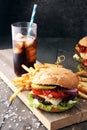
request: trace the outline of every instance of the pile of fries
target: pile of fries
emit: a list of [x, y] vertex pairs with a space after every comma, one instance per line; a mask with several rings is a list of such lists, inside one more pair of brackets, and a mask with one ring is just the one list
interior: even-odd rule
[[78, 89], [78, 95], [83, 98], [86, 99], [87, 99], [87, 72], [83, 72], [83, 76], [80, 76], [79, 80]]
[[87, 99], [87, 72], [85, 71], [80, 71], [75, 73], [77, 74], [75, 75], [79, 76], [79, 83], [77, 87], [78, 89], [78, 96], [80, 96], [82, 98]]
[[9, 101], [12, 102], [16, 96], [17, 96], [19, 92], [27, 90], [29, 90], [27, 91], [31, 90], [31, 85], [33, 78], [36, 73], [40, 71], [40, 69], [48, 68], [53, 67], [64, 67], [61, 65], [55, 64], [51, 64], [47, 63], [41, 64], [39, 65], [35, 63], [34, 65], [34, 69], [33, 67], [28, 68], [27, 66], [23, 65], [22, 64], [22, 68], [26, 70], [28, 72], [24, 74], [23, 74], [19, 77], [14, 78], [13, 81], [14, 85], [19, 88], [17, 90], [10, 98]]

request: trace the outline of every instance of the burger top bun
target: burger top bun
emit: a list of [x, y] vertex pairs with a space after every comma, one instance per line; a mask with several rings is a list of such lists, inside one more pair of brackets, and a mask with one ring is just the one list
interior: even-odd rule
[[46, 69], [42, 69], [38, 72], [36, 74], [33, 79], [32, 83], [36, 84], [49, 85], [58, 85], [62, 87], [69, 88], [71, 88], [69, 89], [77, 87], [79, 80], [77, 76], [75, 75], [76, 74], [71, 71], [71, 70], [64, 68], [44, 68]]
[[87, 36], [86, 36], [82, 38], [79, 42], [80, 45], [86, 47], [87, 47]]

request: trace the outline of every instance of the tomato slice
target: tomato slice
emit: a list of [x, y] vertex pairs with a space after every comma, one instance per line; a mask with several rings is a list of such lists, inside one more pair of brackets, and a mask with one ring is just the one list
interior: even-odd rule
[[33, 93], [37, 95], [43, 95], [43, 91], [41, 90], [36, 89], [32, 89]]
[[37, 95], [43, 95], [49, 97], [47, 96], [51, 96], [57, 99], [59, 98], [63, 98], [68, 96], [68, 94], [65, 94], [65, 93], [61, 91], [49, 90], [42, 90], [32, 89], [33, 93]]
[[57, 91], [57, 92], [53, 90], [48, 90], [50, 91], [45, 90], [44, 92], [44, 96], [47, 96], [52, 95], [52, 97], [57, 98], [63, 98], [67, 96], [67, 94], [66, 94], [61, 91]]
[[87, 52], [87, 46], [85, 52], [86, 54]]
[[79, 45], [78, 44], [80, 51], [81, 52], [85, 52], [86, 47]]
[[87, 67], [87, 60], [84, 60], [83, 63], [83, 65]]

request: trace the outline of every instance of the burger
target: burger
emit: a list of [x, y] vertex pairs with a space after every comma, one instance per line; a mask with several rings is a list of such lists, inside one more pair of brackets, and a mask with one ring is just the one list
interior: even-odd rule
[[57, 68], [52, 67], [50, 68], [39, 69], [41, 70], [34, 75], [31, 86], [31, 90], [28, 95], [29, 105], [34, 108], [36, 108], [49, 112], [60, 112], [65, 111], [73, 107], [78, 101], [77, 94], [78, 96], [78, 91], [77, 87], [79, 80], [75, 73], [71, 72], [73, 71], [62, 67], [60, 69], [59, 67]]
[[79, 62], [78, 66], [77, 67], [79, 71], [83, 71], [81, 70], [87, 71], [87, 36], [84, 37], [80, 40], [79, 41], [76, 45], [75, 48], [75, 55], [72, 57], [78, 62]]

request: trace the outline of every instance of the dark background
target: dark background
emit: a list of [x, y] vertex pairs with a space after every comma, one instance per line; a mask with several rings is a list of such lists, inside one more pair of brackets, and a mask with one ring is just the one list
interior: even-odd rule
[[35, 3], [38, 5], [37, 10], [35, 17], [35, 21], [38, 25], [38, 36], [43, 37], [76, 37], [80, 38], [86, 35], [87, 35], [87, 0], [0, 0], [0, 36], [10, 35], [11, 33], [11, 26], [10, 28], [11, 23], [19, 21], [29, 21], [30, 19], [34, 3]]

